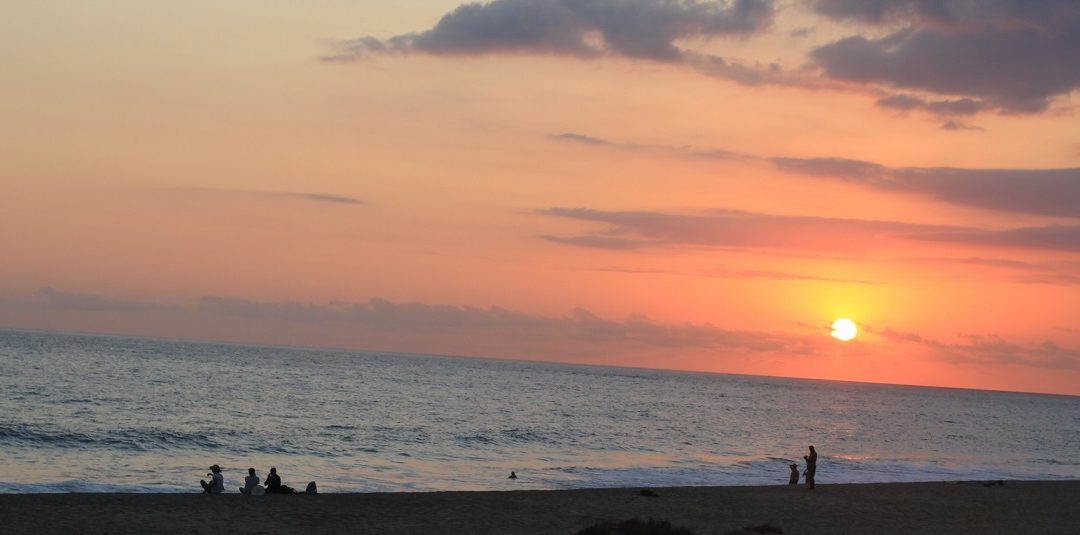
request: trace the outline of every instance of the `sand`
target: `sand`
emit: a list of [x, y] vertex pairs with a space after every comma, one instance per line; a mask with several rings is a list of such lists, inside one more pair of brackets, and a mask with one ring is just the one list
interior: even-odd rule
[[697, 534], [724, 534], [748, 526], [770, 523], [787, 534], [1000, 533], [1080, 533], [1080, 480], [1070, 481], [1006, 481], [1003, 486], [984, 486], [979, 482], [868, 484], [821, 484], [813, 491], [785, 486], [653, 488], [658, 497], [642, 496], [639, 488], [538, 491], [329, 494], [260, 496], [183, 494], [40, 494], [0, 495], [0, 533], [355, 533], [410, 534], [452, 533], [473, 534], [571, 534], [597, 522], [651, 517], [687, 527]]

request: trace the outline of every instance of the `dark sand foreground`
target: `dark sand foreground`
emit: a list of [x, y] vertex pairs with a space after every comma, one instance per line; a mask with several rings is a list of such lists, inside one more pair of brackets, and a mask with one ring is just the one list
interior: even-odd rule
[[657, 497], [642, 496], [639, 489], [596, 489], [551, 491], [392, 493], [263, 496], [180, 494], [45, 494], [0, 496], [0, 533], [354, 533], [571, 534], [598, 522], [640, 517], [662, 519], [691, 529], [695, 534], [722, 534], [765, 522], [781, 528], [785, 534], [1000, 533], [1080, 533], [1080, 481], [1007, 482], [1002, 486], [984, 486], [980, 482], [820, 485], [814, 492], [785, 486], [654, 488]]

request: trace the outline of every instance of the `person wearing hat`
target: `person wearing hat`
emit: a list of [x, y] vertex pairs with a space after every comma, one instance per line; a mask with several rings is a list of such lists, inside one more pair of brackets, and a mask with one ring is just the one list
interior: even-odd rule
[[200, 483], [205, 493], [212, 494], [219, 494], [223, 493], [224, 489], [223, 475], [220, 467], [216, 464], [209, 467], [211, 473], [206, 474], [211, 477], [210, 483], [204, 480], [200, 480]]

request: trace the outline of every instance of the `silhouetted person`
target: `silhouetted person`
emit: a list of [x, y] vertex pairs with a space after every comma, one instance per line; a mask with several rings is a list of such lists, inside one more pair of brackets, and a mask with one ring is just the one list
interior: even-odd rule
[[310, 495], [314, 495], [318, 493], [317, 486], [315, 481], [310, 481], [305, 489], [305, 493]]
[[517, 479], [516, 473], [513, 470], [508, 478], [509, 479]]
[[290, 494], [296, 492], [292, 488], [285, 485], [282, 485], [280, 476], [277, 473], [276, 467], [271, 467], [270, 472], [266, 479], [266, 494]]
[[790, 470], [789, 485], [797, 485], [800, 478], [800, 476], [797, 464], [789, 464]]
[[221, 472], [221, 468], [216, 464], [209, 467], [211, 473], [206, 474], [211, 477], [210, 483], [204, 480], [200, 480], [200, 483], [205, 493], [214, 494], [221, 494], [224, 490], [223, 476]]
[[814, 480], [816, 469], [817, 454], [813, 445], [809, 445], [809, 455], [804, 456], [806, 463], [805, 480], [808, 490], [814, 490]]
[[255, 473], [255, 468], [249, 468], [249, 475], [245, 477], [245, 486], [239, 489], [242, 494], [252, 494], [254, 489], [259, 485], [260, 479]]

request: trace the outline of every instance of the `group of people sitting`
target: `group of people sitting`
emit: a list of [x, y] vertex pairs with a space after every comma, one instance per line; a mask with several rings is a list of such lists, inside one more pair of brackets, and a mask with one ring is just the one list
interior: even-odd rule
[[[249, 475], [245, 477], [245, 486], [239, 488], [239, 493], [249, 495], [278, 494], [292, 494], [296, 492], [293, 488], [283, 485], [275, 467], [271, 467], [264, 486], [260, 484], [260, 479], [256, 474], [255, 468], [248, 468]], [[216, 464], [209, 467], [211, 471], [208, 475], [211, 481], [201, 480], [200, 482], [205, 494], [220, 494], [224, 492], [224, 478], [220, 466]], [[305, 494], [317, 494], [317, 484], [312, 480], [305, 489]]]

